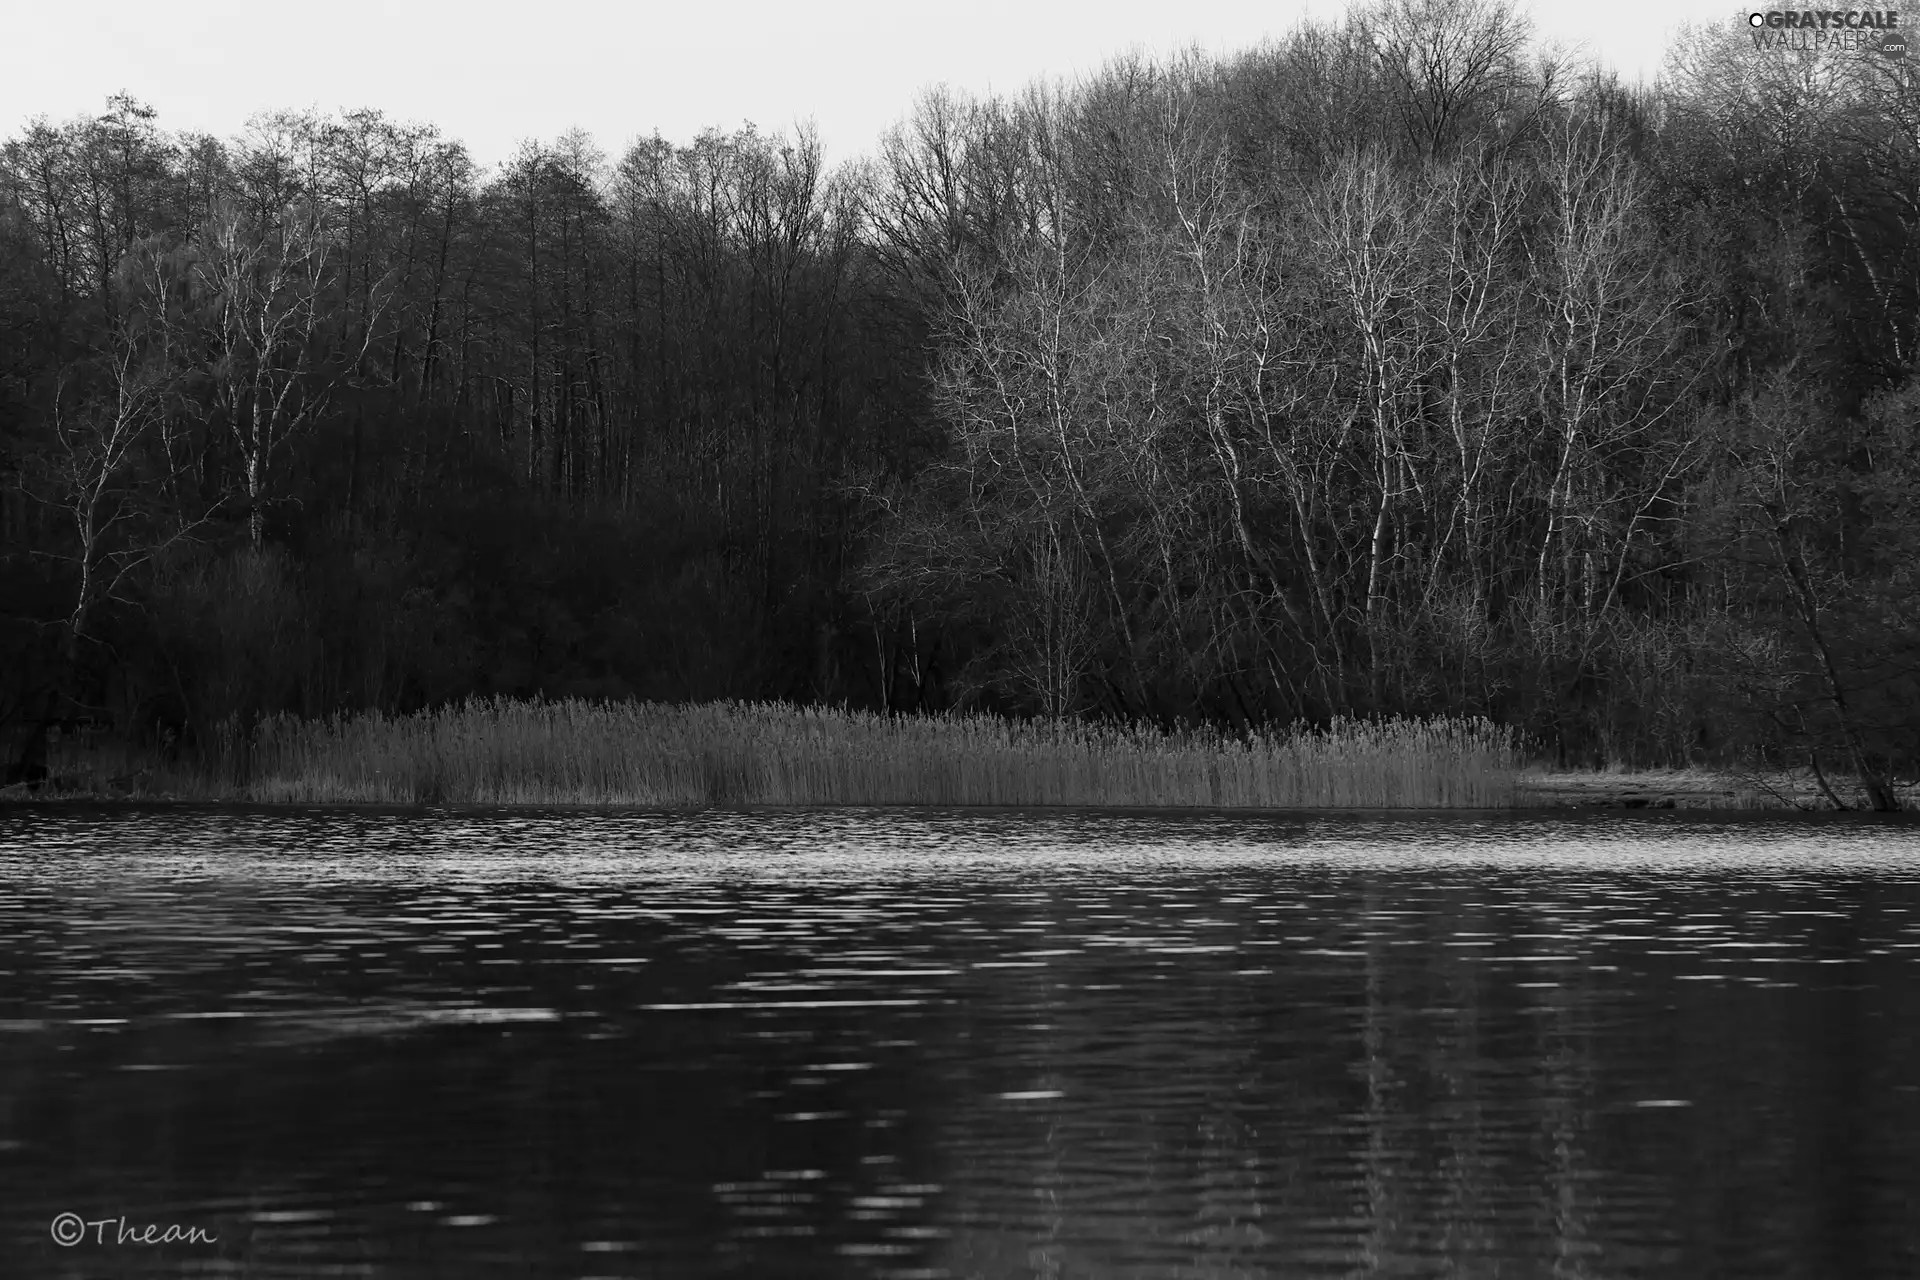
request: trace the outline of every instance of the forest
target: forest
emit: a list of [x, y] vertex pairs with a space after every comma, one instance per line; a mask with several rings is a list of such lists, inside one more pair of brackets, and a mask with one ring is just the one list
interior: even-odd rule
[[957, 710], [1246, 732], [1392, 715], [1490, 717], [1560, 763], [1666, 765], [1765, 761], [1853, 775], [1879, 808], [1920, 768], [1920, 106], [1916, 60], [1867, 50], [1758, 49], [1742, 24], [1679, 33], [1659, 81], [1638, 86], [1543, 46], [1501, 0], [1386, 0], [1230, 56], [1119, 57], [1088, 78], [985, 99], [929, 88], [871, 154], [830, 167], [808, 129], [644, 139], [615, 157], [576, 131], [485, 170], [437, 128], [368, 110], [261, 113], [234, 139], [174, 132], [128, 93], [88, 119], [28, 122], [0, 145], [0, 734], [16, 777], [52, 726], [98, 725], [156, 752], [181, 753], [263, 718], [439, 708], [473, 697], [779, 701], [896, 714]]

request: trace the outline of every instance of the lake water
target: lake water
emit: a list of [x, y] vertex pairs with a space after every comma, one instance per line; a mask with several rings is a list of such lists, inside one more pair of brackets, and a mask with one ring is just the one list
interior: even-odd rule
[[0, 813], [0, 1271], [8, 1276], [749, 1277], [1860, 1277], [1920, 1274], [1920, 827], [1860, 818], [1122, 815], [845, 811], [628, 815], [19, 809]]

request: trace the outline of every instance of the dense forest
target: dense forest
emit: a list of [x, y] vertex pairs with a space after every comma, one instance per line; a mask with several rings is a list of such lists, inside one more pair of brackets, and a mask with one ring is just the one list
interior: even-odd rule
[[1685, 33], [1651, 89], [1543, 51], [1498, 0], [1388, 0], [1231, 57], [1121, 58], [1085, 81], [981, 100], [930, 90], [870, 156], [829, 170], [814, 136], [708, 132], [685, 146], [651, 137], [614, 159], [573, 133], [482, 172], [458, 142], [376, 111], [262, 114], [236, 139], [170, 133], [134, 96], [115, 96], [97, 118], [27, 124], [0, 148], [0, 717], [16, 760], [53, 724], [84, 719], [166, 750], [274, 712], [406, 711], [478, 695], [777, 699], [904, 712], [952, 708], [1243, 729], [1392, 713], [1492, 715], [1568, 762], [1782, 762], [1855, 774], [1878, 800], [1920, 763], [1920, 85], [1913, 58], [1758, 48], [1743, 26]]

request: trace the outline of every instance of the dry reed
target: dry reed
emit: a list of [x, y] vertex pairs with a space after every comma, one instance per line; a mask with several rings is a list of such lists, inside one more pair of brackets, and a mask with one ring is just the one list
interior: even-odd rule
[[283, 716], [266, 719], [250, 734], [229, 733], [213, 754], [207, 789], [221, 798], [300, 803], [451, 803], [684, 808], [711, 805], [844, 805], [1369, 808], [1505, 807], [1514, 804], [1522, 757], [1514, 734], [1482, 719], [1338, 721], [1325, 730], [1234, 738], [1206, 729], [1165, 732], [1150, 728], [1002, 720], [988, 715], [905, 717], [783, 705], [476, 701], [398, 718], [372, 713], [315, 721]]

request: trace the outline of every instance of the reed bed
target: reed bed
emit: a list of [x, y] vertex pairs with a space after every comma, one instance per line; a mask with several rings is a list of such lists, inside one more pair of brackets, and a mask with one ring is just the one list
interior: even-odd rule
[[480, 699], [398, 718], [375, 712], [324, 720], [270, 717], [248, 734], [229, 732], [213, 754], [207, 787], [220, 798], [299, 803], [447, 803], [685, 808], [715, 805], [848, 805], [1367, 808], [1505, 807], [1514, 804], [1522, 760], [1516, 736], [1482, 719], [1337, 721], [1328, 729], [1236, 738], [1205, 729], [1175, 731], [1066, 722], [1014, 722], [986, 715], [905, 717], [777, 704], [716, 703], [695, 705]]

